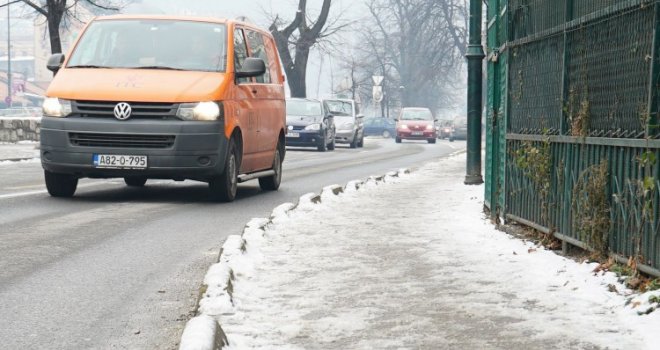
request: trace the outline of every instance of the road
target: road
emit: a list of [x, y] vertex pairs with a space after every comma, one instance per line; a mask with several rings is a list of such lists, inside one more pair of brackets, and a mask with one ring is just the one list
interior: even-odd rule
[[333, 152], [321, 153], [311, 150], [289, 149], [285, 160], [282, 186], [278, 192], [262, 193], [255, 181], [239, 185], [238, 199], [232, 203], [213, 203], [208, 200], [206, 184], [194, 182], [150, 181], [145, 188], [128, 188], [119, 180], [82, 180], [73, 199], [50, 198], [44, 189], [41, 166], [38, 162], [4, 165], [0, 167], [0, 311], [0, 342], [5, 349], [175, 349], [182, 329], [195, 307], [199, 288], [208, 267], [216, 261], [221, 244], [228, 235], [239, 234], [249, 218], [268, 216], [274, 207], [284, 202], [293, 202], [302, 194], [318, 191], [324, 186], [380, 174], [404, 167], [414, 167], [465, 148], [465, 142], [440, 141], [434, 145], [418, 142], [395, 144], [393, 140], [367, 139], [363, 149], [351, 149], [340, 146]]

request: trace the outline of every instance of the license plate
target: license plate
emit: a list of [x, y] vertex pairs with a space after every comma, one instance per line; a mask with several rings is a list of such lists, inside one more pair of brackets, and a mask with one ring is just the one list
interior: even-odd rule
[[297, 138], [300, 137], [300, 134], [298, 133], [289, 133], [288, 132], [287, 137]]
[[423, 135], [423, 132], [421, 131], [413, 131], [411, 134], [414, 136], [418, 136]]
[[94, 167], [101, 168], [133, 169], [143, 169], [147, 168], [147, 156], [141, 155], [113, 155], [93, 154], [93, 163]]

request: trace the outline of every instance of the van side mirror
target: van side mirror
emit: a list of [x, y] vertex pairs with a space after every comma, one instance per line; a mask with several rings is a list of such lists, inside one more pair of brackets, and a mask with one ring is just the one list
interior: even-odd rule
[[266, 70], [265, 62], [259, 58], [249, 57], [244, 60], [241, 70], [235, 72], [236, 78], [245, 78], [256, 77], [265, 74]]
[[51, 71], [55, 74], [58, 72], [62, 65], [65, 59], [65, 55], [61, 53], [57, 53], [50, 56], [47, 62], [47, 69]]

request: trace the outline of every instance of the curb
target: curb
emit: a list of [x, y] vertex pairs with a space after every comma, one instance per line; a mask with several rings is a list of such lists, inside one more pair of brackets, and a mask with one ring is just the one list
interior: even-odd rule
[[234, 313], [233, 288], [235, 277], [233, 265], [237, 263], [236, 261], [246, 253], [248, 245], [264, 238], [266, 227], [271, 224], [276, 222], [277, 218], [283, 214], [287, 214], [295, 209], [320, 203], [329, 196], [338, 196], [346, 192], [358, 191], [367, 184], [372, 183], [376, 184], [387, 182], [387, 178], [393, 178], [412, 173], [410, 169], [401, 169], [379, 176], [372, 176], [364, 180], [357, 180], [349, 181], [345, 186], [335, 185], [324, 187], [320, 193], [309, 193], [301, 196], [296, 204], [290, 203], [285, 203], [278, 206], [273, 210], [269, 218], [256, 218], [249, 221], [244, 228], [241, 235], [231, 235], [227, 237], [221, 248], [218, 262], [210, 267], [205, 275], [203, 285], [200, 290], [198, 302], [195, 311], [196, 316], [187, 322], [180, 340], [179, 350], [220, 350], [225, 346], [230, 345], [226, 335], [216, 317]]

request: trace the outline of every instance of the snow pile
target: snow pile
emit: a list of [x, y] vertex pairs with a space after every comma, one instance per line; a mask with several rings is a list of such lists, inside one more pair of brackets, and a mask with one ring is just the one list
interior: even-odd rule
[[246, 227], [242, 237], [231, 237], [225, 244], [220, 262], [209, 271], [204, 282], [209, 286], [200, 304], [200, 312], [212, 316], [221, 324], [230, 344], [225, 349], [301, 349], [496, 348], [593, 349], [654, 348], [655, 335], [660, 326], [660, 312], [640, 316], [638, 312], [654, 305], [652, 297], [659, 293], [632, 295], [613, 273], [594, 273], [595, 264], [577, 263], [531, 243], [514, 238], [496, 230], [481, 213], [483, 186], [463, 187], [464, 155], [429, 165], [412, 174], [399, 173], [348, 183], [346, 187], [328, 186], [319, 194], [303, 195], [298, 206], [288, 203], [275, 209], [269, 219], [253, 219]]

